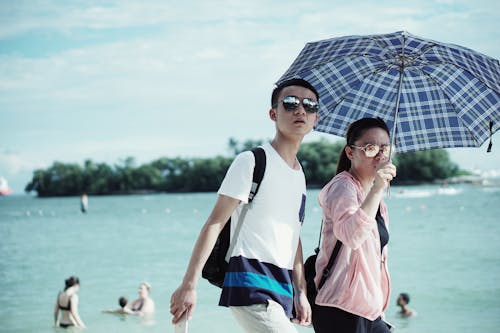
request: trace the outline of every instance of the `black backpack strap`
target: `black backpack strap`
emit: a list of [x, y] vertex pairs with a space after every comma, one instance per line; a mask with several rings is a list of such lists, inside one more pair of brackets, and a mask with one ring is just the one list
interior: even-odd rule
[[[317, 290], [321, 289], [329, 275], [331, 271], [336, 258], [341, 248], [342, 244], [341, 240], [337, 240], [337, 241], [331, 255], [327, 264], [323, 271], [323, 273], [318, 286]], [[322, 219], [320, 230], [317, 249], [316, 247], [315, 251], [316, 255], [319, 253], [320, 249], [322, 230], [324, 221]]]
[[330, 257], [327, 265], [323, 271], [323, 273], [321, 277], [321, 279], [318, 286], [318, 291], [323, 286], [331, 271], [331, 269], [338, 254], [342, 245], [342, 241], [338, 240], [337, 241]]
[[255, 165], [253, 173], [253, 177], [251, 190], [249, 196], [249, 202], [251, 202], [257, 193], [261, 182], [264, 176], [266, 165], [266, 157], [264, 149], [260, 147], [256, 147], [251, 150], [254, 155], [255, 159]]
[[[244, 219], [249, 208], [249, 204], [253, 199], [257, 193], [264, 175], [266, 164], [266, 158], [264, 150], [260, 147], [257, 147], [251, 150], [255, 157], [255, 164], [253, 174], [252, 185], [251, 190], [249, 196], [249, 200], [248, 204], [245, 204], [240, 214], [239, 218], [237, 222], [233, 236], [235, 240], [238, 238], [242, 225]], [[226, 253], [231, 254], [236, 242], [237, 241], [230, 241], [228, 249]], [[227, 222], [226, 225], [230, 225]]]

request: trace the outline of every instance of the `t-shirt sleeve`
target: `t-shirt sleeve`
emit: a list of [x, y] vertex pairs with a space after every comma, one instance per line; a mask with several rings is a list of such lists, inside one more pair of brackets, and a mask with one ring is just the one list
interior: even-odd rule
[[248, 203], [248, 197], [251, 189], [255, 160], [252, 152], [248, 151], [238, 154], [237, 156], [230, 166], [226, 174], [218, 191], [218, 194], [225, 195], [240, 200], [245, 203]]

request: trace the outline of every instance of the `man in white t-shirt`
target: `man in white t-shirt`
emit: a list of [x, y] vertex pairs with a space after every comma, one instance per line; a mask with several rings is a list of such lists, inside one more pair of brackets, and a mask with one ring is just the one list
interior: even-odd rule
[[[242, 328], [248, 332], [298, 332], [290, 320], [293, 303], [296, 310], [296, 323], [308, 326], [311, 322], [311, 309], [307, 300], [306, 287], [303, 271], [303, 254], [299, 235], [304, 216], [306, 197], [306, 187], [304, 174], [296, 156], [303, 137], [311, 131], [318, 118], [317, 114], [319, 98], [317, 91], [308, 82], [301, 79], [292, 79], [281, 83], [273, 90], [269, 118], [275, 122], [276, 132], [273, 141], [262, 146], [266, 156], [266, 168], [259, 190], [248, 209], [230, 256], [219, 305], [230, 307], [234, 316]], [[203, 267], [219, 234], [230, 217], [237, 222], [243, 206], [247, 204], [250, 191], [255, 160], [253, 154], [248, 151], [238, 155], [231, 165], [220, 187], [215, 205], [199, 235], [182, 283], [171, 296], [170, 309], [175, 324], [182, 318], [191, 318], [196, 304], [196, 286]]]

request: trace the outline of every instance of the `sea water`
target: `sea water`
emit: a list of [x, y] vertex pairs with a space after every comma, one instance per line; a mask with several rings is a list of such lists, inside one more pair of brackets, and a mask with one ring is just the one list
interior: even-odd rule
[[[182, 278], [195, 240], [216, 199], [215, 193], [115, 196], [90, 196], [88, 214], [81, 213], [78, 197], [52, 198], [42, 199], [30, 196], [0, 197], [0, 333], [67, 332], [52, 325], [56, 295], [64, 286], [64, 280], [72, 274], [80, 277], [79, 314], [87, 326], [86, 332], [173, 332], [169, 310], [170, 296]], [[397, 328], [397, 332], [500, 332], [500, 188], [462, 185], [448, 188], [434, 186], [392, 187], [390, 197], [386, 199], [390, 212], [389, 268], [392, 279], [392, 293], [386, 316]], [[190, 332], [241, 332], [227, 308], [217, 307], [219, 290], [201, 279], [198, 286], [198, 302], [193, 319], [189, 323]], [[151, 282], [156, 311], [154, 318], [105, 314], [100, 311], [118, 307], [118, 297], [125, 296], [130, 300], [136, 299], [138, 286], [143, 281]], [[318, 190], [309, 190], [306, 215], [302, 236], [305, 257], [311, 254], [317, 242], [322, 212], [317, 203]], [[397, 317], [396, 298], [401, 291], [411, 295], [410, 306], [419, 313], [414, 318], [404, 319]], [[299, 328], [299, 332], [314, 332], [309, 328]]]

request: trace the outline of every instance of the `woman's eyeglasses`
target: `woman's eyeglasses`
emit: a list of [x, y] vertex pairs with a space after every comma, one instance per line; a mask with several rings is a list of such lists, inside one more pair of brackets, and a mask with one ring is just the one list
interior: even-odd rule
[[355, 148], [364, 151], [365, 155], [365, 156], [370, 158], [374, 157], [381, 151], [383, 152], [382, 153], [385, 157], [389, 158], [391, 153], [392, 154], [394, 154], [395, 150], [395, 146], [392, 146], [392, 153], [391, 152], [391, 145], [387, 144], [382, 145], [372, 144], [368, 144], [362, 147], [353, 145], [350, 145], [351, 148]]
[[[277, 103], [282, 102], [284, 109], [289, 112], [297, 110], [301, 102], [300, 98], [296, 96], [286, 96]], [[306, 112], [310, 113], [314, 113], [318, 112], [319, 106], [318, 102], [312, 99], [308, 98], [303, 98], [302, 101], [303, 108], [304, 108]], [[277, 107], [276, 103], [273, 107]]]

